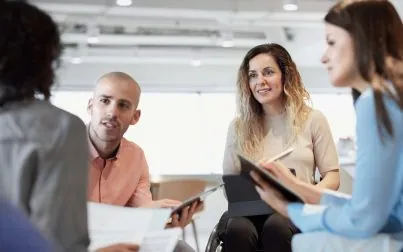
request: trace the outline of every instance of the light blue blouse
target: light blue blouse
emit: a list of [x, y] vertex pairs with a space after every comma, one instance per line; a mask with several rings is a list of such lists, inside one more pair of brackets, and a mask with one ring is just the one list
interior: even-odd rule
[[356, 119], [357, 149], [356, 172], [354, 180], [352, 197], [335, 192], [326, 191], [321, 198], [320, 205], [313, 205], [294, 203], [288, 204], [288, 213], [291, 220], [302, 232], [321, 231], [327, 231], [337, 235], [355, 238], [362, 238], [371, 236], [377, 233], [395, 233], [403, 231], [403, 112], [390, 97], [384, 96], [384, 103], [392, 123], [394, 134], [393, 139], [385, 132], [383, 141], [378, 130], [375, 108], [374, 91], [371, 89], [364, 92], [356, 103]]

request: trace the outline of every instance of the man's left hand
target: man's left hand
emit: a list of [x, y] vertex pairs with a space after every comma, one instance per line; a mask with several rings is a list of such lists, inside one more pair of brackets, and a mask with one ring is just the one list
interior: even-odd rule
[[195, 202], [190, 206], [188, 206], [183, 209], [180, 213], [181, 214], [175, 214], [171, 216], [171, 222], [166, 225], [166, 228], [171, 228], [176, 227], [185, 228], [192, 220], [193, 216], [196, 212], [200, 211], [203, 206], [203, 202]]

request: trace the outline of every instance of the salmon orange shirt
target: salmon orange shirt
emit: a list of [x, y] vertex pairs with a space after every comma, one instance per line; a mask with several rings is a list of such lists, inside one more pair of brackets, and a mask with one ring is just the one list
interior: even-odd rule
[[115, 157], [106, 160], [100, 157], [93, 144], [89, 140], [90, 154], [89, 193], [88, 197], [89, 201], [122, 206], [127, 206], [138, 207], [151, 202], [152, 198], [150, 188], [149, 170], [143, 150], [138, 145], [123, 138], [122, 139], [119, 148]]

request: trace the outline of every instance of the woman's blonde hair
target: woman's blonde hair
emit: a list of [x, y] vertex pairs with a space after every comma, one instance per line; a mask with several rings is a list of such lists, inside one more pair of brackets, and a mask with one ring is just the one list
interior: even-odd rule
[[266, 54], [271, 56], [277, 64], [282, 74], [282, 82], [284, 90], [284, 103], [288, 120], [289, 126], [291, 126], [291, 140], [299, 133], [309, 114], [312, 108], [306, 104], [310, 101], [310, 96], [303, 84], [297, 68], [290, 55], [284, 47], [274, 43], [269, 43], [256, 46], [250, 50], [245, 56], [238, 71], [237, 90], [237, 110], [238, 116], [235, 121], [236, 143], [238, 150], [251, 159], [256, 159], [259, 152], [260, 144], [265, 135], [264, 114], [262, 106], [254, 97], [250, 89], [249, 82], [249, 63], [251, 59], [260, 54]]

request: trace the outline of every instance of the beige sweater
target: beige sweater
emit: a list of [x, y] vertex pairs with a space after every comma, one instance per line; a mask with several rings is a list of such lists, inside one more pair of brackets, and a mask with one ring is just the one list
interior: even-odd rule
[[[266, 135], [261, 144], [260, 152], [257, 159], [270, 158], [280, 153], [290, 147], [295, 148], [292, 153], [280, 160], [289, 168], [295, 168], [297, 177], [304, 181], [313, 183], [315, 168], [318, 168], [322, 176], [329, 171], [339, 169], [338, 157], [335, 144], [331, 132], [329, 124], [325, 116], [319, 110], [312, 110], [299, 135], [291, 143], [290, 131], [286, 126], [286, 113], [269, 117], [267, 123], [268, 130]], [[230, 125], [228, 130], [223, 162], [223, 174], [236, 173], [240, 170], [235, 164], [234, 155], [236, 148], [235, 143], [236, 139], [235, 128], [235, 120], [233, 120]]]

